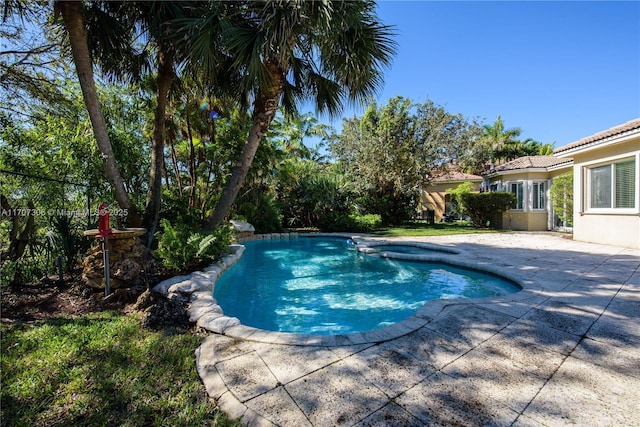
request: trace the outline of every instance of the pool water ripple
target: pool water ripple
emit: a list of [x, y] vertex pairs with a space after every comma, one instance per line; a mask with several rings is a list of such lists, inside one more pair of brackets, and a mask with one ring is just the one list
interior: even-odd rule
[[214, 296], [226, 315], [239, 318], [243, 325], [272, 331], [328, 335], [370, 331], [399, 322], [411, 316], [427, 302], [435, 299], [492, 297], [515, 292], [521, 289], [510, 282], [491, 275], [438, 263], [429, 263], [385, 258], [350, 250], [350, 243], [344, 238], [301, 238], [281, 240], [258, 240], [245, 243], [246, 249], [241, 259], [220, 278], [215, 285]]

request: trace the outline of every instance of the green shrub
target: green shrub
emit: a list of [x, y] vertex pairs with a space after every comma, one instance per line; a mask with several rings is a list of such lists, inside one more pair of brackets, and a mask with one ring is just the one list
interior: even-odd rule
[[573, 224], [573, 172], [567, 172], [553, 179], [550, 191], [551, 202], [554, 210], [557, 214], [559, 219], [570, 226]]
[[494, 225], [491, 222], [495, 215], [505, 211], [516, 205], [516, 196], [510, 192], [487, 192], [485, 193], [466, 193], [460, 194], [459, 199], [461, 203], [461, 207], [470, 217], [475, 227], [481, 228]]
[[351, 214], [349, 217], [353, 222], [355, 229], [349, 231], [367, 232], [371, 232], [377, 229], [381, 226], [382, 222], [381, 216], [378, 214]]
[[467, 181], [460, 184], [455, 188], [447, 189], [447, 192], [451, 195], [452, 209], [455, 212], [461, 215], [467, 215], [467, 213], [464, 209], [464, 206], [461, 200], [463, 194], [468, 194], [473, 192], [473, 183]]
[[248, 195], [237, 202], [237, 208], [235, 212], [235, 218], [238, 219], [242, 218], [243, 221], [248, 222], [254, 226], [256, 233], [269, 233], [282, 231], [282, 216], [277, 207], [273, 196], [269, 194], [254, 194], [253, 196]]
[[68, 273], [72, 273], [75, 268], [77, 263], [81, 257], [89, 248], [91, 243], [89, 238], [83, 237], [78, 226], [73, 223], [71, 216], [58, 216], [50, 221], [54, 229], [46, 233], [45, 235], [51, 247], [54, 248], [56, 253], [63, 257], [65, 270]]
[[161, 261], [164, 266], [180, 271], [196, 269], [203, 267], [225, 254], [232, 239], [232, 227], [228, 224], [222, 225], [212, 232], [192, 231], [191, 227], [180, 225], [175, 227], [166, 219], [161, 219], [163, 231], [160, 235], [156, 255]]
[[344, 231], [353, 232], [372, 232], [381, 226], [382, 222], [380, 215], [376, 214], [361, 214], [353, 213], [348, 215], [340, 212], [332, 212], [319, 218], [319, 227], [321, 231], [332, 232]]

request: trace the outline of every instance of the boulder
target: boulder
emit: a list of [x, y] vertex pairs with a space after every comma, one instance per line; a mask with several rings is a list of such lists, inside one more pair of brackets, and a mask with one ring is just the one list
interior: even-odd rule
[[237, 238], [241, 241], [254, 235], [255, 230], [254, 226], [249, 223], [241, 221], [235, 220], [230, 220], [236, 234]]

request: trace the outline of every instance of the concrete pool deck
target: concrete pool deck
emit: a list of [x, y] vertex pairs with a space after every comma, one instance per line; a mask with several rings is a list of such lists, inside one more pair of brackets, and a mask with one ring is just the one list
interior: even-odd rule
[[426, 242], [459, 248], [465, 261], [506, 275], [525, 285], [520, 293], [487, 300], [442, 300], [428, 303], [417, 315], [400, 325], [386, 337], [359, 339], [325, 339], [300, 345], [299, 339], [283, 340], [283, 334], [263, 332], [243, 339], [220, 334], [209, 334], [196, 352], [197, 368], [210, 397], [215, 398], [221, 410], [251, 426], [380, 426], [469, 425], [526, 426], [595, 425], [635, 426], [640, 424], [640, 250], [576, 242], [553, 233], [511, 233], [394, 239]]

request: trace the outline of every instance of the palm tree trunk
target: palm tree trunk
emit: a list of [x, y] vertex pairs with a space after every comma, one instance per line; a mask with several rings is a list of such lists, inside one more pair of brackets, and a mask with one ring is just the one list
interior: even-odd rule
[[114, 192], [115, 198], [120, 208], [127, 211], [127, 218], [130, 226], [136, 227], [141, 225], [139, 213], [127, 193], [115, 159], [99, 101], [95, 84], [84, 25], [82, 1], [57, 1], [56, 5], [57, 9], [61, 14], [69, 37], [73, 59], [75, 65], [87, 110], [89, 115], [96, 141], [102, 157], [105, 174]]
[[152, 139], [151, 162], [149, 174], [149, 189], [147, 195], [143, 224], [147, 231], [146, 240], [147, 246], [150, 246], [158, 223], [161, 204], [162, 182], [162, 173], [164, 165], [165, 129], [166, 111], [169, 92], [174, 76], [173, 61], [170, 56], [160, 51], [158, 54], [158, 72], [156, 80], [156, 89], [157, 103], [155, 111], [153, 136]]
[[223, 192], [214, 210], [204, 224], [204, 229], [213, 230], [220, 225], [230, 210], [243, 184], [260, 143], [275, 115], [278, 107], [283, 85], [283, 75], [275, 64], [267, 64], [273, 78], [269, 87], [260, 90], [254, 103], [252, 124], [247, 141], [244, 146], [231, 176], [224, 187]]
[[185, 112], [187, 131], [187, 135], [189, 142], [190, 151], [189, 152], [189, 165], [190, 185], [190, 189], [188, 203], [188, 207], [192, 210], [195, 206], [197, 178], [197, 173], [196, 156], [194, 142], [192, 133], [191, 124], [189, 117], [189, 100], [187, 99], [185, 103]]

